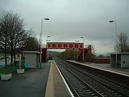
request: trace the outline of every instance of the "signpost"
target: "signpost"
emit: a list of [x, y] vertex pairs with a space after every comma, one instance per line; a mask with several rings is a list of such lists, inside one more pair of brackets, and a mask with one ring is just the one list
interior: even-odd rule
[[71, 49], [75, 48], [82, 49], [84, 48], [84, 43], [80, 43], [70, 42], [48, 42], [47, 45], [48, 49]]

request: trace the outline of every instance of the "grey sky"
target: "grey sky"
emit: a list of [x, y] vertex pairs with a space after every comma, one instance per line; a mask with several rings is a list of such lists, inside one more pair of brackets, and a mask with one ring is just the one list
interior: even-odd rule
[[80, 40], [81, 42], [80, 36], [85, 36], [85, 44], [91, 44], [95, 47], [96, 53], [108, 53], [113, 51], [113, 46], [115, 37], [114, 24], [111, 24], [107, 21], [114, 19], [117, 21], [118, 27], [118, 33], [121, 32], [129, 33], [129, 12], [128, 14], [129, 8], [129, 0], [0, 0], [0, 11], [11, 11], [19, 14], [20, 17], [24, 19], [24, 24], [27, 29], [28, 29], [32, 28], [35, 33], [33, 34], [37, 37], [39, 37], [40, 27], [40, 22], [42, 18], [48, 17], [52, 20], [48, 21], [44, 21], [43, 28], [43, 43], [45, 42], [47, 34], [53, 37], [49, 38], [53, 41], [71, 41]]

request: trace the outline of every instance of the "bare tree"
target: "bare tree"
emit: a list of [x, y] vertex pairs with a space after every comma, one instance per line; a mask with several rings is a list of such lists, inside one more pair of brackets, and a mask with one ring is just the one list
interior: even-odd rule
[[116, 45], [115, 46], [115, 50], [117, 50], [117, 52], [129, 52], [129, 46], [128, 41], [128, 37], [126, 33], [121, 32], [117, 37]]
[[[1, 48], [4, 48], [5, 54], [5, 65], [7, 62], [6, 57], [7, 49], [10, 50], [11, 56], [11, 64], [16, 60], [15, 59], [15, 54], [16, 48], [20, 48], [24, 43], [24, 39], [26, 38], [27, 34], [26, 34], [24, 29], [23, 26], [23, 20], [21, 19], [20, 18], [17, 14], [12, 14], [14, 13], [6, 12], [8, 13], [4, 14], [0, 20], [0, 44]], [[13, 60], [13, 55], [14, 57], [14, 61]]]
[[38, 47], [39, 45], [38, 41], [35, 37], [31, 36], [29, 36], [24, 42], [24, 50], [34, 51], [38, 51]]
[[[4, 48], [5, 56], [5, 64], [7, 64], [7, 49], [9, 41], [9, 36], [8, 38], [9, 34], [9, 29], [10, 31], [9, 27], [8, 20], [6, 20], [7, 16], [5, 15], [6, 16], [3, 15], [0, 20], [0, 45], [3, 51]], [[8, 47], [8, 49], [9, 49], [9, 48]]]

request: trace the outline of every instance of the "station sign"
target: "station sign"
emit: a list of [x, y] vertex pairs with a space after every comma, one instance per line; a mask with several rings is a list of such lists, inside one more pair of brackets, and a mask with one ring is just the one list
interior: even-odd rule
[[66, 49], [79, 48], [80, 49], [84, 48], [84, 43], [80, 43], [68, 42], [47, 42], [47, 48], [50, 49]]

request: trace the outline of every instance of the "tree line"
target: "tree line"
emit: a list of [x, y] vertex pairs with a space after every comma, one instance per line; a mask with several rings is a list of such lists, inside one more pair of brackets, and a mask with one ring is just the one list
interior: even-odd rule
[[117, 35], [117, 37], [115, 47], [115, 51], [120, 52], [129, 52], [129, 42], [127, 33], [121, 32], [121, 33]]
[[0, 53], [5, 53], [5, 64], [7, 64], [7, 54], [10, 54], [11, 58], [11, 64], [13, 64], [15, 62], [16, 58], [16, 53], [18, 53], [24, 50], [38, 50], [38, 42], [36, 38], [32, 36], [33, 35], [29, 32], [31, 31], [25, 30], [23, 23], [23, 18], [22, 20], [18, 14], [16, 14], [9, 12], [5, 12], [7, 13], [3, 13], [0, 18]]
[[[122, 32], [118, 34], [115, 42], [114, 49], [117, 53], [124, 52], [129, 52], [129, 44], [128, 35], [126, 33]], [[63, 52], [60, 54], [60, 57], [63, 59], [68, 59], [66, 60], [70, 59], [74, 59], [74, 53], [76, 57], [77, 55], [77, 51], [74, 52], [74, 50], [67, 50]], [[91, 53], [87, 53], [86, 55], [85, 53], [85, 57], [90, 58], [95, 58], [93, 57], [100, 58], [108, 58], [111, 56], [105, 56], [101, 54], [102, 55], [96, 56], [95, 54]]]

